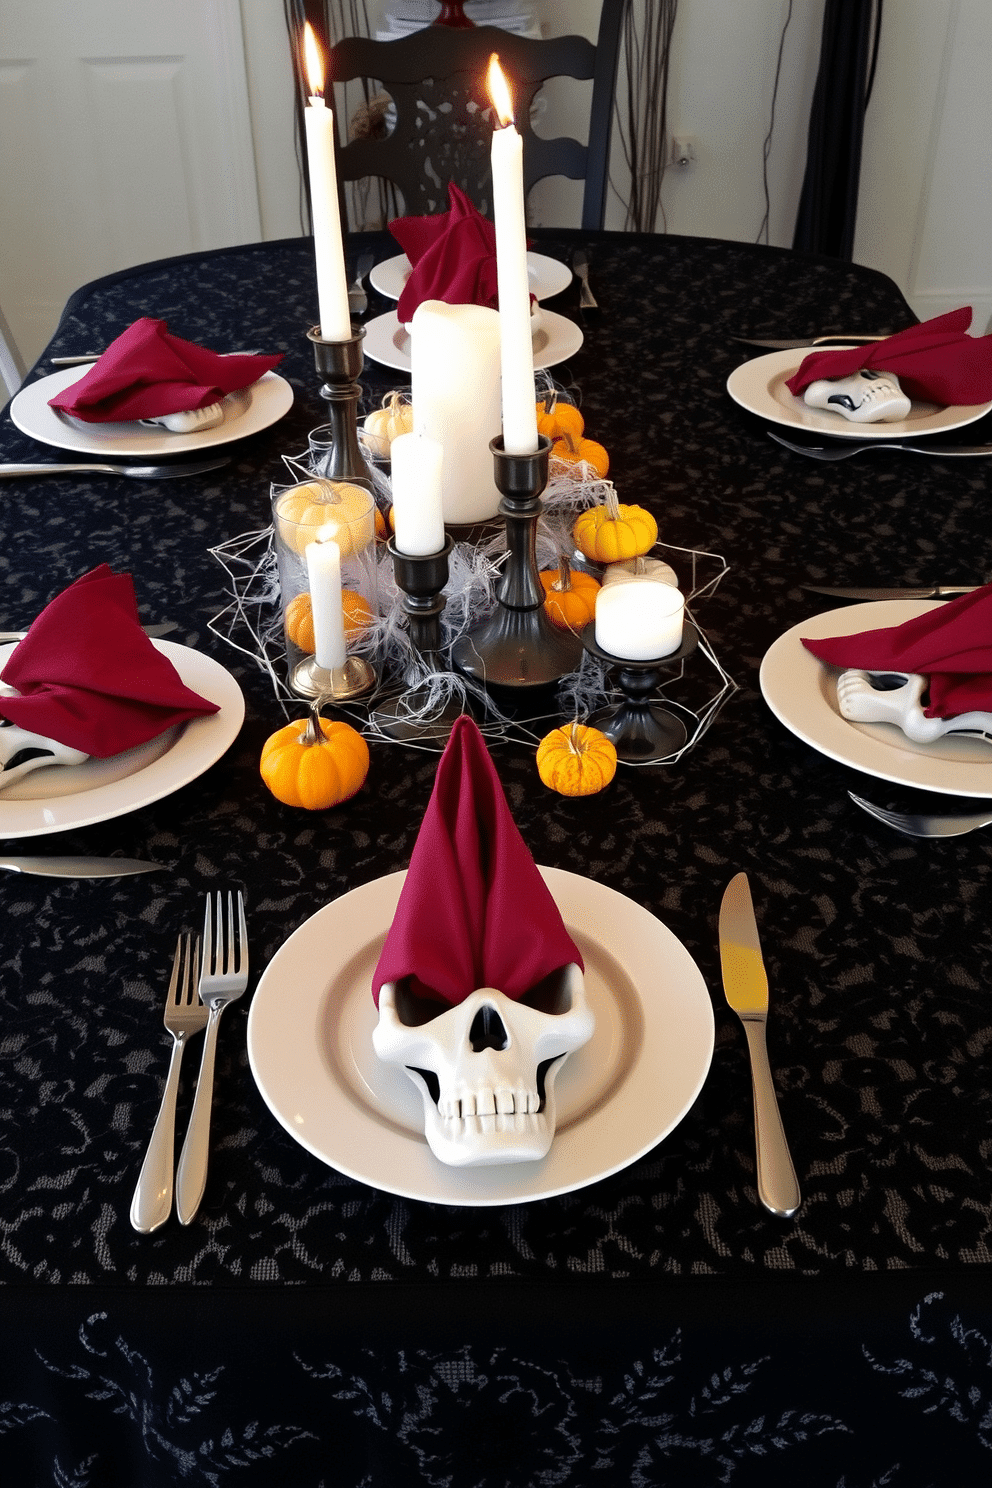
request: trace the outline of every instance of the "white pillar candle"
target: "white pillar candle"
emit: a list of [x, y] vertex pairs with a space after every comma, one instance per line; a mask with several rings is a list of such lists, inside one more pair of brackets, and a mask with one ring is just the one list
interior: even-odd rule
[[315, 641], [315, 658], [317, 666], [330, 671], [343, 667], [346, 659], [346, 647], [342, 604], [340, 546], [332, 539], [337, 527], [333, 525], [320, 529], [317, 540], [306, 546], [305, 553], [311, 598]]
[[512, 101], [495, 53], [490, 64], [487, 85], [502, 126], [493, 131], [491, 158], [501, 342], [502, 399], [502, 426], [504, 449], [510, 454], [530, 454], [538, 448], [533, 352], [522, 161], [522, 140], [513, 123]]
[[322, 59], [310, 25], [306, 23], [304, 33], [307, 78], [310, 96], [304, 113], [316, 263], [320, 332], [322, 339], [343, 342], [351, 337], [351, 324], [340, 217], [335, 157], [333, 110], [326, 106], [322, 93], [324, 84]]
[[623, 659], [646, 661], [659, 659], [678, 650], [682, 642], [684, 599], [682, 593], [668, 584], [647, 580], [632, 580], [602, 588], [597, 596], [595, 619], [595, 636], [598, 646], [608, 653]]
[[430, 299], [419, 304], [410, 323], [412, 399], [415, 431], [442, 445], [441, 497], [443, 521], [450, 524], [471, 524], [495, 517], [501, 497], [494, 480], [494, 461], [488, 444], [500, 431], [500, 316], [493, 308], [474, 305], [453, 305]]
[[394, 437], [391, 447], [391, 476], [395, 546], [401, 553], [412, 556], [422, 556], [436, 553], [443, 549], [445, 538], [442, 510], [442, 471], [443, 449], [439, 442], [415, 431]]

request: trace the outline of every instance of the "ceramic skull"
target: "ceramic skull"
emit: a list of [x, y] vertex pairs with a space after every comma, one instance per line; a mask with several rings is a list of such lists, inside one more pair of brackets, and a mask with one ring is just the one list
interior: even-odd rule
[[75, 765], [84, 762], [89, 756], [85, 753], [26, 730], [0, 717], [0, 791], [37, 768], [54, 764]]
[[804, 391], [804, 402], [809, 406], [836, 412], [851, 421], [859, 423], [890, 422], [905, 419], [911, 411], [911, 401], [903, 392], [897, 378], [893, 374], [863, 368], [851, 376], [835, 379], [822, 379], [812, 382]]
[[851, 669], [842, 673], [837, 680], [838, 706], [843, 717], [853, 722], [894, 724], [913, 742], [923, 744], [930, 743], [948, 734], [980, 735], [992, 739], [992, 713], [972, 711], [945, 718], [926, 716], [921, 702], [929, 681], [924, 675]]
[[565, 1056], [589, 1041], [595, 1020], [586, 998], [584, 977], [580, 967], [572, 962], [518, 1001], [493, 988], [476, 989], [460, 1002], [438, 1012], [439, 1003], [412, 995], [406, 983], [384, 983], [379, 994], [379, 1020], [372, 1037], [375, 1050], [381, 1060], [402, 1067], [422, 1094], [427, 1142], [438, 1159], [454, 1167], [537, 1160], [547, 1155], [556, 1129], [555, 1080]]

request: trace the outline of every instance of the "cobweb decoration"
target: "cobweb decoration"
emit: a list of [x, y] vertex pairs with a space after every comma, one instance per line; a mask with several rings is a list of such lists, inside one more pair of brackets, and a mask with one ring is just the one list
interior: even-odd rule
[[[395, 738], [383, 732], [375, 711], [385, 700], [397, 700], [404, 720], [412, 725], [428, 722], [445, 706], [472, 712], [490, 743], [508, 739], [534, 746], [546, 730], [563, 722], [585, 722], [596, 712], [623, 700], [607, 665], [584, 650], [577, 670], [560, 681], [554, 714], [521, 720], [507, 717], [477, 680], [424, 659], [410, 641], [403, 601], [387, 551], [383, 545], [376, 568], [378, 613], [364, 634], [362, 648], [374, 665], [379, 680], [371, 695], [339, 707], [369, 739], [437, 752], [444, 743]], [[227, 573], [229, 601], [207, 624], [212, 633], [250, 659], [268, 677], [274, 696], [287, 719], [299, 715], [302, 701], [289, 687], [274, 528], [270, 526], [243, 534], [208, 550]], [[651, 552], [689, 568], [688, 578], [679, 576], [688, 614], [700, 635], [697, 652], [717, 675], [716, 691], [704, 679], [694, 655], [689, 674], [684, 662], [658, 686], [658, 696], [684, 719], [688, 737], [684, 746], [660, 763], [675, 763], [698, 743], [738, 685], [723, 668], [692, 607], [712, 595], [729, 569], [722, 556], [658, 541]], [[500, 527], [479, 544], [456, 542], [450, 554], [445, 609], [440, 618], [442, 653], [493, 613], [506, 549]], [[577, 513], [603, 502], [612, 484], [585, 465], [552, 460], [536, 531], [538, 568], [558, 568], [564, 553], [598, 577], [603, 570], [575, 553], [572, 530]], [[282, 457], [293, 485], [321, 475], [312, 447], [302, 454]], [[390, 481], [380, 464], [369, 464], [376, 502], [385, 515], [391, 503]], [[691, 707], [670, 692], [685, 694], [687, 686], [694, 702]], [[544, 373], [541, 397], [555, 386]], [[635, 769], [648, 766], [623, 760]]]
[[208, 550], [227, 572], [231, 601], [207, 623], [211, 632], [252, 660], [270, 679], [274, 695], [288, 718], [287, 703], [294, 698], [283, 677], [285, 648], [280, 589], [273, 528], [269, 526], [240, 536]]

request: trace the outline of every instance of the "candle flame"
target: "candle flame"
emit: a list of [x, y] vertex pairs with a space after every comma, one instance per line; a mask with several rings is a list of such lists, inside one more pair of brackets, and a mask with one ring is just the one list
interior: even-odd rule
[[333, 545], [338, 547], [340, 554], [340, 546], [338, 540], [340, 536], [340, 524], [336, 523], [328, 523], [320, 527], [317, 532], [315, 540], [319, 545]]
[[492, 53], [487, 74], [487, 89], [498, 116], [501, 126], [506, 127], [514, 122], [513, 102], [508, 83], [499, 63], [498, 54]]
[[303, 42], [306, 74], [309, 92], [311, 96], [323, 95], [324, 86], [324, 74], [323, 61], [319, 46], [310, 23], [306, 22], [304, 26], [304, 38]]

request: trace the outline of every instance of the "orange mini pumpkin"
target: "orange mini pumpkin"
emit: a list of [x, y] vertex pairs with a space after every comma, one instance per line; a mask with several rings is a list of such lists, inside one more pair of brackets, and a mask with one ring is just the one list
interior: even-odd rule
[[578, 548], [585, 556], [595, 562], [606, 563], [633, 558], [648, 552], [657, 540], [658, 532], [656, 519], [645, 509], [639, 506], [619, 504], [614, 487], [609, 486], [604, 504], [592, 507], [580, 513], [573, 527], [573, 537]]
[[575, 439], [580, 438], [584, 431], [584, 418], [577, 406], [559, 399], [550, 399], [537, 402], [537, 423], [538, 433], [546, 435], [554, 441], [569, 436]]
[[562, 555], [559, 569], [541, 572], [539, 576], [545, 591], [544, 609], [552, 623], [558, 627], [578, 631], [594, 619], [596, 600], [601, 585], [591, 575], [571, 569], [566, 556]]
[[588, 464], [599, 478], [603, 478], [607, 475], [610, 463], [608, 454], [604, 446], [596, 441], [566, 433], [554, 441], [552, 447], [552, 456], [567, 464]]
[[[315, 640], [311, 594], [307, 590], [294, 597], [286, 607], [284, 621], [287, 638], [301, 651], [309, 655], [315, 652]], [[362, 595], [344, 588], [341, 596], [346, 640], [353, 640], [372, 622], [372, 614], [367, 602]]]
[[563, 795], [573, 797], [595, 794], [606, 787], [613, 779], [617, 769], [617, 753], [612, 741], [601, 731], [586, 725], [574, 723], [553, 730], [542, 739], [537, 749], [537, 764], [540, 777], [545, 785]]
[[347, 723], [322, 719], [314, 707], [308, 719], [291, 722], [269, 737], [263, 746], [259, 767], [262, 780], [274, 796], [285, 804], [310, 810], [328, 809], [351, 798], [363, 785], [369, 769], [369, 750], [364, 738]]

